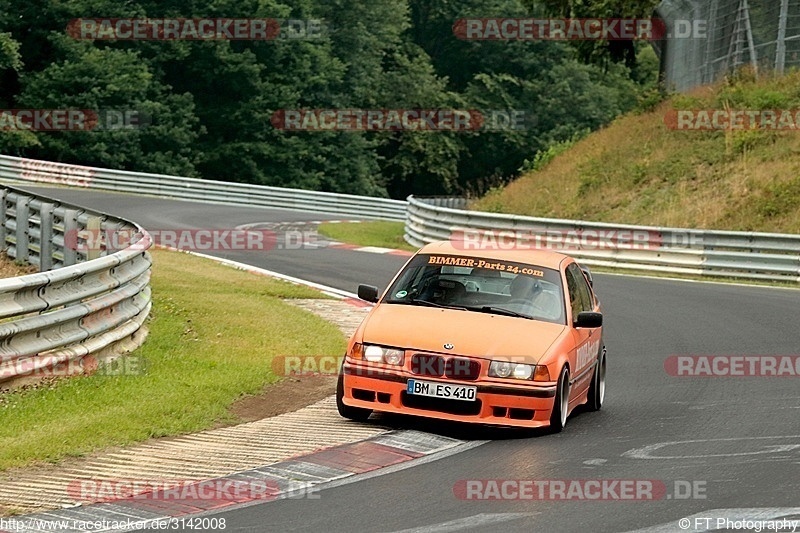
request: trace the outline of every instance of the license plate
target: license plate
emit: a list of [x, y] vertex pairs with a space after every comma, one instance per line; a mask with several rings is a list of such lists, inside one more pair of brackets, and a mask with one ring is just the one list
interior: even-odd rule
[[413, 395], [465, 401], [476, 401], [477, 387], [473, 386], [449, 384], [411, 379], [407, 383], [407, 393]]

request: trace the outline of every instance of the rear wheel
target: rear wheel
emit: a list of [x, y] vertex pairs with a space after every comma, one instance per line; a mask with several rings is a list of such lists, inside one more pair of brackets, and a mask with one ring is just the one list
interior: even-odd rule
[[592, 411], [596, 411], [600, 410], [604, 401], [605, 391], [606, 367], [606, 351], [604, 347], [599, 356], [595, 370], [594, 376], [588, 393], [588, 406]]
[[570, 389], [569, 380], [569, 370], [564, 366], [559, 377], [553, 409], [550, 420], [550, 429], [554, 434], [562, 431], [566, 424], [568, 411], [569, 393]]
[[337, 381], [336, 398], [337, 410], [342, 417], [357, 421], [366, 421], [372, 413], [371, 409], [360, 408], [348, 406], [343, 403], [344, 392], [343, 375], [340, 374]]

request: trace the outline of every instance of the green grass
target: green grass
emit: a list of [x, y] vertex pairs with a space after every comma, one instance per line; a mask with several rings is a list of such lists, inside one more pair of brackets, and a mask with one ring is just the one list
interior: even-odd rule
[[800, 233], [800, 134], [796, 131], [679, 131], [667, 129], [665, 115], [675, 109], [715, 109], [756, 110], [800, 108], [800, 71], [782, 77], [756, 79], [744, 72], [717, 86], [699, 88], [688, 94], [676, 95], [649, 112], [629, 114], [583, 139], [503, 188], [494, 190], [471, 204], [472, 209], [533, 216], [661, 226], [795, 233]]
[[409, 251], [414, 251], [418, 250], [403, 240], [404, 222], [380, 221], [369, 221], [357, 223], [322, 223], [318, 229], [319, 233], [336, 241], [363, 246], [371, 246], [398, 249]]
[[33, 464], [40, 461], [54, 462], [69, 456], [78, 456], [110, 446], [131, 444], [153, 438], [189, 433], [236, 421], [227, 408], [240, 397], [260, 392], [264, 385], [280, 379], [271, 371], [270, 362], [275, 355], [340, 354], [346, 348], [342, 333], [333, 325], [310, 313], [283, 302], [279, 298], [321, 298], [320, 293], [307, 288], [250, 274], [182, 253], [155, 251], [152, 282], [154, 306], [149, 324], [150, 334], [145, 344], [132, 355], [145, 361], [145, 371], [137, 375], [117, 376], [84, 376], [63, 380], [51, 387], [4, 394], [0, 407], [0, 470]]

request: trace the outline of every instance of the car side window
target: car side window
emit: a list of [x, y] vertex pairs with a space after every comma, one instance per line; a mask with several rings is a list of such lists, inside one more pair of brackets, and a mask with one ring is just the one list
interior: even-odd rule
[[583, 274], [577, 265], [573, 263], [566, 270], [567, 285], [571, 303], [573, 320], [576, 319], [578, 314], [583, 311], [593, 311], [593, 302], [588, 285]]
[[583, 311], [593, 311], [594, 303], [590, 288], [585, 276], [578, 266], [573, 263], [572, 265], [575, 276], [579, 294], [581, 298]]
[[582, 310], [582, 304], [578, 288], [577, 280], [576, 280], [572, 269], [568, 267], [566, 271], [566, 278], [573, 319], [573, 321]]

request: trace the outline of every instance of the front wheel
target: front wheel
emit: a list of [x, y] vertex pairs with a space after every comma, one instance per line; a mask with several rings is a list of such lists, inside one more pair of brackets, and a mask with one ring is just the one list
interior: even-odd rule
[[594, 376], [588, 392], [588, 406], [590, 410], [595, 411], [600, 410], [604, 402], [606, 374], [606, 351], [604, 347], [599, 356], [595, 370]]
[[550, 420], [550, 429], [554, 434], [562, 431], [566, 424], [568, 412], [569, 394], [570, 389], [569, 378], [569, 371], [565, 365], [562, 369], [558, 382], [556, 394], [553, 408]]
[[367, 420], [371, 414], [373, 410], [348, 406], [343, 403], [344, 392], [343, 375], [340, 374], [337, 381], [336, 396], [336, 403], [338, 412], [342, 417], [361, 422]]

